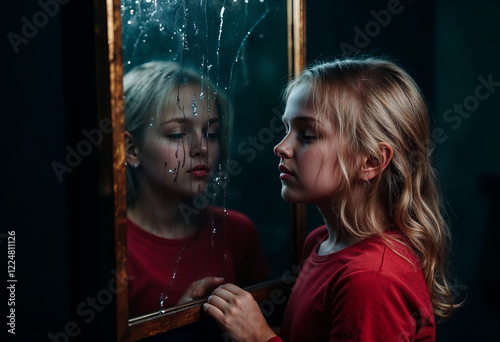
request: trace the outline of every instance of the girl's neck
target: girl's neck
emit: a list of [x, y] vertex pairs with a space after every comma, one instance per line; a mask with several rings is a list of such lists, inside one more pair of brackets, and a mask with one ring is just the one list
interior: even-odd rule
[[[328, 237], [320, 246], [317, 254], [324, 255], [331, 254], [350, 246], [355, 243], [363, 239], [361, 238], [352, 238], [347, 235], [341, 233], [346, 231], [339, 214], [332, 209], [331, 203], [327, 203], [322, 205], [317, 205], [322, 215], [328, 231]], [[375, 226], [371, 228], [372, 232], [376, 232], [385, 231], [389, 225], [384, 214], [384, 211], [379, 205], [374, 212], [375, 216], [370, 222]], [[347, 212], [353, 212], [354, 208], [346, 208]], [[350, 203], [360, 203], [354, 200]], [[353, 197], [360, 194], [353, 193]], [[364, 233], [370, 233], [369, 231]]]
[[198, 220], [191, 216], [189, 223], [185, 220], [180, 211], [179, 206], [183, 201], [173, 198], [160, 200], [150, 195], [144, 193], [139, 195], [136, 202], [132, 208], [127, 209], [127, 217], [133, 221], [144, 230], [163, 238], [172, 239], [182, 239], [193, 234], [196, 229]]
[[342, 226], [341, 220], [339, 216], [328, 206], [325, 208], [318, 207], [323, 217], [328, 233], [328, 238], [321, 243], [318, 249], [317, 253], [320, 255], [325, 255], [332, 254], [352, 245], [357, 241], [353, 239], [346, 237], [346, 234], [341, 234]]

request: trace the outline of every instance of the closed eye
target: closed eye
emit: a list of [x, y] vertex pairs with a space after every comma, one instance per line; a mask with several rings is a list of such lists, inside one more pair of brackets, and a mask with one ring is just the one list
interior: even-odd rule
[[219, 132], [207, 132], [206, 135], [207, 138], [211, 140], [215, 140], [218, 139], [219, 135]]
[[170, 139], [176, 140], [180, 140], [183, 139], [186, 134], [184, 133], [173, 133], [171, 134], [166, 134], [165, 136]]
[[299, 141], [301, 141], [303, 143], [310, 143], [316, 140], [317, 138], [317, 136], [316, 135], [304, 134], [300, 134], [298, 137]]

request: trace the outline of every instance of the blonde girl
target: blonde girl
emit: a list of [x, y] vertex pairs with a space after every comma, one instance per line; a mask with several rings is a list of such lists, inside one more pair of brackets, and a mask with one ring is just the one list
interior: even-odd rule
[[432, 149], [428, 114], [422, 94], [412, 78], [394, 63], [380, 58], [360, 57], [316, 64], [307, 69], [286, 88], [286, 109], [282, 119], [286, 127], [286, 136], [273, 150], [278, 157], [283, 199], [290, 202], [316, 204], [326, 223], [309, 234], [304, 245], [301, 270], [288, 302], [279, 338], [267, 325], [251, 295], [232, 284], [226, 284], [215, 290], [204, 306], [205, 311], [217, 321], [231, 338], [238, 341], [311, 341], [435, 341], [435, 317], [448, 318], [454, 307], [452, 294], [445, 269], [451, 235], [441, 213], [441, 201], [431, 160]]

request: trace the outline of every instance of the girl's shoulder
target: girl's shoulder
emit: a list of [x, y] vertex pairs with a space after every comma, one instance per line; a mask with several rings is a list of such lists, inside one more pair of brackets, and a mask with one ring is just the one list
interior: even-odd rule
[[223, 207], [217, 206], [210, 206], [205, 209], [205, 219], [208, 223], [212, 221], [219, 226], [222, 225], [229, 229], [233, 229], [233, 227], [240, 229], [248, 230], [246, 229], [254, 230], [256, 229], [255, 225], [249, 217], [242, 213], [238, 211], [231, 209]]
[[260, 244], [259, 234], [257, 228], [252, 220], [246, 215], [238, 211], [224, 207], [214, 206], [205, 208], [205, 221], [204, 226], [209, 228], [208, 231], [212, 231], [212, 226], [220, 233], [224, 232], [225, 238], [229, 241], [237, 242], [238, 241], [244, 242], [245, 241], [250, 245]]

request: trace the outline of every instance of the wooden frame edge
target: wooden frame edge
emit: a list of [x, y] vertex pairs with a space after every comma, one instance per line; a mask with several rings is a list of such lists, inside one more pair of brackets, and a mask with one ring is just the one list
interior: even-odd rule
[[[288, 0], [287, 3], [288, 52], [289, 72], [289, 78], [291, 79], [300, 74], [306, 64], [306, 0]], [[306, 204], [291, 204], [291, 237], [292, 243], [291, 260], [292, 264], [298, 265], [306, 235]]]

